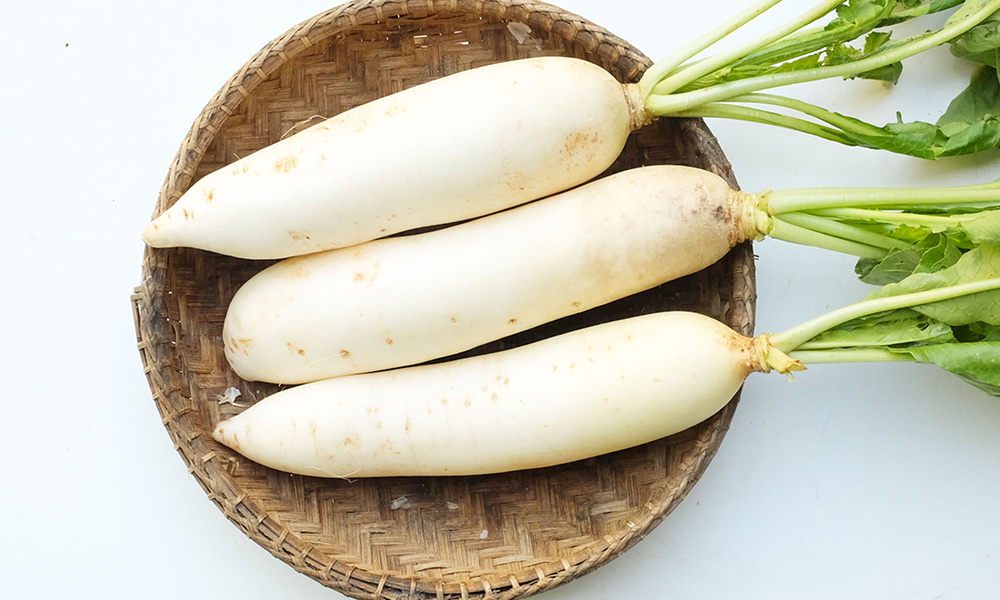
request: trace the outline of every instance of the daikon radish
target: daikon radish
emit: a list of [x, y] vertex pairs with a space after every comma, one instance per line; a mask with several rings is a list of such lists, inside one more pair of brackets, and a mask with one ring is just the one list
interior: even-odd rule
[[[942, 244], [931, 239], [945, 232], [960, 243], [1000, 242], [996, 221], [1000, 206], [1000, 183], [934, 189], [818, 188], [747, 194], [731, 189], [723, 179], [704, 170], [679, 166], [652, 166], [624, 171], [534, 203], [437, 231], [382, 240], [281, 261], [252, 277], [233, 297], [222, 329], [226, 355], [235, 372], [245, 379], [294, 384], [335, 376], [399, 367], [444, 357], [653, 287], [712, 265], [740, 241], [767, 236], [852, 254], [874, 264], [867, 279], [900, 272], [902, 263], [917, 265], [922, 251], [941, 252]], [[946, 255], [960, 255], [958, 243], [950, 243]]]
[[[949, 1], [896, 10], [896, 0], [826, 0], [772, 32], [714, 56], [700, 57], [701, 53], [781, 0], [763, 0], [653, 65], [637, 83], [620, 83], [601, 68], [583, 60], [558, 57], [533, 58], [486, 66], [448, 76], [359, 106], [286, 138], [203, 177], [144, 229], [143, 238], [152, 247], [190, 246], [245, 258], [280, 258], [352, 245], [423, 226], [454, 222], [491, 213], [573, 187], [600, 175], [619, 155], [631, 131], [660, 116], [729, 117], [794, 129], [844, 144], [864, 146], [927, 157], [974, 152], [989, 146], [995, 127], [951, 119], [940, 128], [924, 123], [878, 128], [805, 103], [759, 91], [822, 79], [860, 76], [893, 80], [900, 60], [955, 39], [1000, 8], [1000, 0], [968, 0], [937, 30], [884, 44], [888, 37], [880, 32], [864, 50], [849, 51], [844, 44], [880, 27], [954, 6]], [[839, 12], [824, 28], [806, 28], [835, 9]], [[764, 111], [759, 106], [777, 106], [803, 116]]]
[[583, 60], [556, 57], [499, 63], [455, 74], [361, 105], [264, 148], [200, 179], [171, 207], [144, 228], [143, 237], [150, 246], [190, 246], [246, 258], [278, 258], [351, 245], [422, 226], [452, 222], [486, 214], [567, 189], [603, 171], [617, 158], [631, 130], [641, 125], [640, 101], [633, 87], [624, 87], [605, 70]]
[[758, 234], [754, 202], [746, 202], [719, 177], [703, 170], [676, 166], [654, 166], [622, 172], [540, 201], [438, 231], [369, 242], [358, 246], [287, 259], [263, 270], [244, 284], [231, 301], [222, 332], [226, 355], [235, 372], [245, 379], [291, 384], [347, 374], [392, 368], [450, 355], [567, 315], [578, 313], [707, 267], [724, 256], [734, 244]]
[[707, 419], [727, 404], [751, 373], [773, 370], [784, 373], [804, 369], [804, 363], [906, 360], [938, 364], [994, 396], [1000, 396], [1000, 324], [996, 309], [1000, 287], [1000, 246], [981, 246], [962, 256], [957, 263], [933, 274], [919, 273], [876, 291], [861, 302], [838, 309], [780, 333], [747, 338], [705, 315], [683, 312], [655, 313], [598, 325], [501, 352], [446, 362], [329, 379], [285, 389], [216, 425], [212, 438], [260, 464], [293, 473], [323, 477], [424, 476], [492, 473], [554, 465], [623, 449], [676, 433]]
[[654, 314], [588, 328], [503, 352], [451, 362], [325, 380], [283, 390], [215, 428], [214, 438], [259, 463], [284, 471], [323, 477], [358, 477], [412, 475], [457, 475], [531, 468], [571, 461], [647, 442], [690, 427], [717, 412], [732, 398], [749, 372], [766, 369], [766, 348], [761, 342], [739, 336], [720, 323], [700, 314], [675, 312]]

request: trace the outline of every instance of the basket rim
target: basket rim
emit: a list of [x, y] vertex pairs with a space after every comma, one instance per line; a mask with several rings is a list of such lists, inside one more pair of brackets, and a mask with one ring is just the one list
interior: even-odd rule
[[[629, 528], [571, 556], [539, 565], [515, 575], [484, 576], [468, 582], [373, 573], [332, 558], [300, 539], [235, 482], [224, 462], [203, 433], [185, 434], [184, 423], [191, 408], [180, 377], [171, 367], [172, 361], [159, 361], [153, 348], [166, 349], [172, 357], [171, 341], [177, 337], [176, 324], [156, 317], [165, 314], [166, 274], [170, 268], [168, 252], [147, 247], [144, 251], [142, 283], [134, 289], [132, 301], [137, 343], [155, 404], [180, 456], [212, 502], [251, 539], [297, 570], [343, 593], [357, 597], [396, 598], [394, 594], [424, 594], [435, 597], [481, 595], [493, 598], [513, 598], [542, 591], [575, 578], [610, 560], [638, 542], [679, 504], [715, 454], [728, 426], [740, 394], [719, 415], [719, 426], [693, 457], [693, 476], [681, 482], [678, 490], [656, 503], [649, 502]], [[525, 23], [534, 27], [560, 18], [578, 20], [593, 34], [586, 42], [593, 54], [629, 59], [636, 64], [628, 79], [637, 78], [651, 61], [623, 40], [581, 17], [550, 4], [520, 0], [356, 0], [332, 8], [296, 25], [263, 47], [225, 82], [195, 119], [170, 166], [154, 211], [154, 216], [174, 202], [193, 181], [197, 167], [213, 139], [236, 109], [255, 89], [288, 63], [316, 44], [361, 25], [383, 23], [391, 19], [414, 19], [460, 14]], [[716, 140], [700, 119], [685, 119], [681, 127], [701, 144], [714, 145]], [[731, 166], [725, 161], [717, 169], [735, 187]], [[752, 297], [748, 299], [752, 330]]]

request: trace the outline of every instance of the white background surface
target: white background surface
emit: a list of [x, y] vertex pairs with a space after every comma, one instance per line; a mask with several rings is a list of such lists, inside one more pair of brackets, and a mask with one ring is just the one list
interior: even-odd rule
[[[159, 421], [135, 347], [129, 295], [139, 282], [142, 245], [137, 232], [148, 219], [166, 170], [191, 122], [222, 83], [267, 41], [335, 3], [319, 0], [290, 2], [183, 0], [166, 3], [60, 1], [0, 4], [0, 24], [6, 59], [0, 94], [3, 209], [0, 374], [4, 382], [0, 443], [0, 579], [9, 598], [271, 598], [322, 599], [341, 598], [267, 554], [226, 521], [187, 472]], [[818, 366], [790, 382], [780, 375], [752, 376], [722, 450], [684, 503], [642, 543], [600, 570], [544, 596], [550, 600], [614, 598], [713, 599], [976, 599], [995, 597], [1000, 581], [1000, 403], [932, 367], [911, 365]], [[753, 125], [710, 122], [746, 190], [827, 185], [930, 185], [988, 181], [1000, 176], [997, 155], [930, 163], [843, 147]], [[852, 279], [853, 260], [768, 240], [758, 246], [759, 331], [776, 331], [860, 298], [866, 288]], [[868, 82], [835, 82], [798, 88], [795, 94], [882, 124], [896, 117], [934, 121], [970, 73], [941, 51], [911, 63], [897, 89]], [[749, 3], [745, 0], [687, 2], [564, 0], [560, 5], [612, 30], [655, 59]], [[788, 0], [785, 15], [812, 3]]]

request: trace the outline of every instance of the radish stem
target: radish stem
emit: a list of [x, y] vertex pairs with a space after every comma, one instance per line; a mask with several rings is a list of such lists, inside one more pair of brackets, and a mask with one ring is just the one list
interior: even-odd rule
[[878, 313], [938, 302], [980, 292], [1000, 289], [1000, 278], [990, 278], [929, 290], [862, 301], [836, 310], [806, 322], [780, 333], [770, 335], [769, 339], [772, 345], [787, 354], [793, 351], [805, 342], [830, 329], [852, 320]]
[[875, 210], [859, 208], [832, 208], [811, 211], [811, 214], [820, 216], [905, 225], [920, 226], [931, 226], [946, 227], [960, 224], [962, 220], [980, 213], [975, 213], [948, 215], [922, 214], [907, 212], [896, 212]]
[[687, 61], [779, 3], [782, 0], [760, 0], [760, 1], [711, 30], [673, 52], [650, 67], [643, 75], [638, 83], [641, 96], [646, 97], [652, 90], [653, 86]]
[[793, 224], [783, 219], [775, 217], [771, 221], [771, 228], [767, 235], [772, 238], [798, 244], [811, 246], [863, 258], [880, 259], [886, 257], [886, 250], [882, 248], [852, 241], [822, 233]]
[[852, 348], [850, 349], [818, 350], [800, 350], [789, 353], [790, 357], [807, 365], [822, 364], [850, 363], [901, 362], [915, 362], [915, 358], [910, 354], [894, 352], [879, 348]]
[[734, 61], [783, 38], [826, 15], [837, 6], [843, 3], [843, 0], [826, 0], [789, 22], [756, 39], [687, 67], [681, 66], [670, 74], [658, 80], [648, 94], [663, 95], [669, 94], [702, 77]]
[[[647, 109], [654, 114], [662, 116], [691, 109], [696, 106], [729, 99], [760, 90], [839, 77], [849, 77], [890, 65], [945, 43], [968, 30], [1000, 9], [1000, 0], [991, 0], [962, 18], [951, 21], [939, 30], [928, 34], [914, 37], [910, 42], [856, 61], [834, 65], [822, 66], [811, 69], [775, 73], [722, 83], [708, 88], [673, 94], [657, 93], [656, 86], [646, 100]], [[668, 88], [677, 89], [666, 77], [663, 81], [668, 82]], [[829, 3], [822, 3], [821, 8]]]
[[822, 209], [833, 209], [870, 207], [888, 209], [897, 209], [922, 206], [961, 205], [971, 207], [995, 205], [1000, 195], [1000, 180], [988, 183], [965, 186], [930, 188], [851, 188], [840, 187], [792, 189], [769, 192], [762, 199], [763, 208], [770, 214], [811, 211]]
[[877, 248], [888, 250], [895, 248], [906, 248], [911, 245], [907, 242], [866, 230], [830, 219], [806, 213], [783, 213], [778, 219], [797, 226], [807, 228], [814, 231], [857, 242]]
[[681, 117], [714, 118], [722, 118], [775, 126], [812, 135], [827, 140], [850, 146], [857, 145], [854, 141], [836, 129], [819, 124], [800, 118], [750, 107], [720, 102], [716, 102], [697, 107], [690, 110], [677, 112], [674, 116]]
[[[850, 2], [823, 1], [786, 23], [737, 47], [699, 59], [698, 54], [776, 3], [769, 1], [761, 2], [657, 63], [643, 75], [637, 87], [646, 112], [652, 116], [719, 117], [775, 125], [848, 145], [882, 149], [928, 159], [975, 152], [997, 145], [988, 114], [960, 127], [946, 119], [947, 126], [924, 123], [900, 123], [880, 127], [799, 100], [760, 92], [764, 90], [832, 78], [866, 78], [897, 82], [901, 61], [928, 50], [955, 41], [1000, 10], [1000, 0], [925, 0], [906, 7], [894, 0], [854, 0]], [[889, 41], [890, 33], [881, 28], [961, 5], [941, 27], [899, 40]], [[741, 106], [747, 104], [766, 104], [798, 113], [807, 119]], [[804, 28], [835, 9], [836, 17], [821, 28]], [[864, 48], [853, 48], [847, 44], [864, 36]]]

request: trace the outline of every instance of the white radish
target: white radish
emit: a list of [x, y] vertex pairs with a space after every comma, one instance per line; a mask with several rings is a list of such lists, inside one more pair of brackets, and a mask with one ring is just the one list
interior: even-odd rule
[[634, 86], [624, 86], [599, 66], [579, 59], [548, 57], [488, 65], [432, 81], [364, 104], [281, 140], [203, 177], [143, 230], [144, 240], [153, 247], [189, 246], [245, 258], [280, 258], [347, 246], [424, 226], [454, 222], [490, 213], [561, 191], [590, 179], [611, 165], [620, 153], [631, 130], [641, 125], [641, 105]]
[[289, 384], [414, 364], [450, 355], [642, 291], [710, 266], [743, 240], [761, 235], [756, 200], [733, 190], [719, 177], [704, 170], [678, 166], [653, 166], [625, 171], [540, 201], [438, 231], [374, 241], [367, 244], [284, 260], [256, 274], [236, 293], [228, 309], [222, 334], [226, 355], [235, 372], [243, 378]]
[[330, 379], [288, 388], [261, 401], [215, 427], [213, 438], [260, 464], [288, 472], [321, 477], [361, 477], [493, 473], [555, 465], [635, 446], [687, 429], [712, 416], [730, 401], [750, 373], [775, 368], [786, 371], [800, 366], [769, 346], [766, 337], [743, 337], [714, 319], [696, 313], [668, 312], [640, 316], [586, 328], [510, 350], [448, 362]]
[[[462, 220], [486, 214], [564, 190], [600, 175], [620, 153], [630, 132], [659, 116], [725, 117], [777, 125], [845, 144], [881, 148], [928, 158], [978, 150], [984, 144], [940, 142], [947, 132], [938, 132], [929, 145], [902, 143], [891, 131], [852, 120], [798, 100], [753, 92], [829, 78], [848, 78], [885, 67], [956, 38], [999, 10], [1000, 0], [967, 3], [938, 29], [897, 41], [890, 52], [872, 52], [832, 65], [825, 61], [790, 71], [782, 66], [831, 46], [848, 43], [892, 13], [869, 14], [854, 27], [803, 29], [841, 5], [844, 0], [825, 0], [772, 32], [709, 57], [702, 53], [779, 2], [762, 0], [653, 64], [636, 83], [620, 83], [604, 70], [584, 60], [562, 57], [542, 57], [494, 64], [447, 76], [352, 109], [278, 142], [204, 177], [143, 230], [145, 241], [153, 247], [190, 246], [246, 258], [279, 258], [350, 245], [419, 227]], [[779, 115], [760, 106], [776, 105], [802, 116]]]

